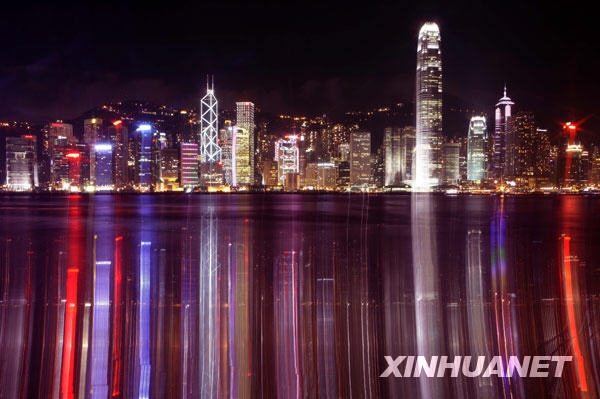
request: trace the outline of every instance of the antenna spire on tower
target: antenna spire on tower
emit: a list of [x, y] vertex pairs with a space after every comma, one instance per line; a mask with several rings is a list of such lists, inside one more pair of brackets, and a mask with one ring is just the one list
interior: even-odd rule
[[507, 93], [506, 82], [504, 84], [504, 97], [507, 97]]

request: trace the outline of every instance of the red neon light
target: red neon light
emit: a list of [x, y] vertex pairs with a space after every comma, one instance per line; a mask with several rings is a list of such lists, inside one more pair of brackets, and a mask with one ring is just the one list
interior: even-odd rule
[[114, 126], [118, 126], [122, 124], [122, 120], [116, 120], [118, 121], [114, 121], [113, 124]]
[[80, 156], [80, 154], [78, 153], [68, 153], [67, 152], [66, 157], [73, 158], [79, 158]]
[[24, 135], [23, 137], [26, 139], [32, 139], [34, 138], [33, 135]]
[[570, 333], [575, 360], [575, 369], [579, 383], [580, 390], [587, 393], [587, 385], [585, 373], [584, 359], [582, 355], [577, 333], [577, 329], [573, 299], [573, 290], [570, 250], [570, 236], [564, 236], [563, 243], [563, 260], [562, 265], [564, 276], [564, 290], [568, 321], [569, 333]]

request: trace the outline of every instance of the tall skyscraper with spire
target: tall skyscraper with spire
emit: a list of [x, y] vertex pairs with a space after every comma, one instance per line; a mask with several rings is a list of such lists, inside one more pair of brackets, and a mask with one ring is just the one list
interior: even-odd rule
[[214, 76], [210, 84], [207, 76], [207, 87], [206, 94], [201, 100], [201, 162], [216, 162], [220, 161], [221, 149], [218, 144], [218, 102], [214, 94]]
[[214, 94], [214, 76], [210, 84], [207, 76], [207, 89], [206, 94], [201, 100], [201, 139], [200, 148], [201, 172], [202, 182], [208, 184], [218, 184], [222, 183], [222, 176], [219, 162], [221, 159], [221, 149], [218, 143], [218, 102]]
[[435, 22], [426, 22], [419, 31], [417, 51], [416, 86], [416, 128], [415, 169], [413, 181], [413, 187], [420, 188], [426, 188], [439, 183], [441, 168], [442, 120], [442, 76], [441, 39], [439, 27]]
[[514, 175], [515, 157], [515, 140], [511, 132], [512, 106], [515, 104], [507, 95], [506, 85], [505, 84], [503, 96], [496, 105], [495, 112], [495, 126], [493, 142], [493, 146], [492, 163], [493, 167], [492, 174], [497, 179]]

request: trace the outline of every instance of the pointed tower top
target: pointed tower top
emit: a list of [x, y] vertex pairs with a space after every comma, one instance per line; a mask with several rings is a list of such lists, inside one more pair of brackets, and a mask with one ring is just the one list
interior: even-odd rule
[[507, 95], [507, 90], [506, 83], [505, 81], [504, 86], [503, 96], [496, 105], [497, 107], [501, 105], [514, 105], [514, 103]]
[[214, 75], [208, 74], [206, 74], [206, 85], [207, 93], [210, 92], [210, 93], [214, 92]]

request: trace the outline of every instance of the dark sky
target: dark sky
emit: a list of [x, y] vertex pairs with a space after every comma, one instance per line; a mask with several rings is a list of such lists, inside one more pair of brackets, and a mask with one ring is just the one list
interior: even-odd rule
[[[445, 92], [491, 112], [505, 80], [518, 108], [535, 111], [551, 124], [566, 119], [582, 118], [597, 112], [599, 85], [598, 22], [592, 9], [576, 3], [492, 2], [471, 3], [449, 2], [419, 4], [396, 1], [391, 5], [336, 3], [325, 4], [305, 2], [270, 5], [248, 2], [139, 3], [104, 2], [94, 5], [81, 3], [35, 3], [22, 1], [3, 6], [0, 27], [0, 118], [42, 120], [46, 118], [71, 119], [90, 108], [111, 100], [136, 99], [179, 106], [196, 105], [207, 73], [215, 73], [217, 95], [225, 107], [242, 98], [254, 101], [264, 110], [274, 112], [313, 113], [359, 108], [413, 98], [417, 31], [424, 20], [433, 19], [441, 25]], [[596, 115], [586, 123], [592, 126], [599, 124]]]

